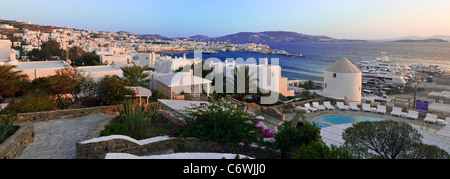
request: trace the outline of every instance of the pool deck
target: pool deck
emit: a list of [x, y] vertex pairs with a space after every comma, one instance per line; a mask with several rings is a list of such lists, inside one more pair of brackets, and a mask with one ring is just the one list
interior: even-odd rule
[[423, 123], [423, 119], [420, 118], [416, 120], [403, 118], [401, 117], [396, 116], [392, 116], [388, 114], [383, 114], [367, 112], [357, 111], [347, 111], [331, 110], [327, 110], [325, 111], [315, 112], [309, 113], [305, 116], [308, 121], [324, 123], [333, 125], [334, 124], [323, 122], [325, 121], [318, 121], [319, 118], [330, 116], [358, 116], [372, 118], [397, 121], [416, 125], [425, 129], [428, 127], [431, 129], [437, 130], [439, 134], [440, 130], [443, 130], [441, 135], [445, 135], [450, 136], [450, 131], [447, 125], [446, 127], [442, 126], [443, 125], [429, 124], [424, 125]]
[[[423, 125], [423, 119], [421, 118], [415, 120], [403, 118], [395, 116], [391, 116], [388, 114], [380, 114], [367, 112], [357, 111], [350, 111], [328, 110], [320, 111], [308, 113], [306, 116], [306, 120], [313, 122], [318, 122], [330, 125], [330, 126], [321, 129], [321, 135], [324, 142], [328, 145], [332, 145], [340, 146], [345, 142], [342, 138], [343, 130], [347, 128], [352, 126], [352, 124], [345, 124], [337, 125], [330, 123], [317, 120], [323, 117], [332, 116], [357, 116], [397, 121], [404, 122], [416, 125], [425, 129], [428, 127], [431, 129], [438, 130], [437, 132], [431, 132], [424, 130], [419, 130], [423, 137], [422, 141], [426, 144], [435, 145], [446, 151], [450, 153], [450, 125], [443, 126], [434, 124], [430, 124], [426, 126]], [[281, 120], [276, 119], [267, 115], [264, 115], [265, 119], [275, 124], [281, 122]], [[287, 120], [291, 120], [295, 115], [295, 113], [291, 114], [285, 114]], [[271, 128], [275, 126], [269, 125], [267, 126]]]
[[[352, 124], [340, 124], [342, 125], [337, 125], [326, 127], [321, 129], [321, 136], [324, 142], [329, 146], [334, 145], [338, 146], [342, 145], [345, 141], [342, 138], [342, 134], [345, 129], [352, 126]], [[419, 133], [421, 133], [423, 137], [422, 142], [426, 144], [433, 145], [435, 145], [446, 151], [450, 154], [450, 136], [446, 136], [435, 133], [430, 132], [421, 130], [419, 130]]]

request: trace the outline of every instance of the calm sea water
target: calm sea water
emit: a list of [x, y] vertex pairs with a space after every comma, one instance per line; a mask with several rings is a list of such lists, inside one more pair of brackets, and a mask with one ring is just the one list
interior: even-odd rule
[[[323, 81], [323, 71], [336, 61], [343, 56], [353, 62], [372, 60], [380, 56], [381, 52], [386, 52], [391, 61], [406, 65], [423, 63], [428, 64], [438, 65], [447, 72], [450, 73], [450, 43], [406, 43], [384, 42], [345, 42], [341, 43], [337, 42], [310, 42], [306, 43], [302, 42], [279, 42], [277, 43], [265, 43], [273, 49], [280, 49], [288, 52], [297, 54], [302, 53], [306, 58], [282, 56], [284, 55], [273, 55], [256, 53], [238, 52], [220, 52], [217, 54], [203, 54], [202, 57], [205, 60], [211, 57], [219, 58], [223, 61], [227, 58], [242, 58], [245, 60], [252, 57], [256, 59], [263, 58], [278, 58], [280, 66], [282, 67], [282, 76], [286, 77], [290, 80], [306, 80]], [[194, 53], [188, 53], [187, 58], [194, 58]], [[177, 53], [170, 56], [182, 56], [182, 53]]]

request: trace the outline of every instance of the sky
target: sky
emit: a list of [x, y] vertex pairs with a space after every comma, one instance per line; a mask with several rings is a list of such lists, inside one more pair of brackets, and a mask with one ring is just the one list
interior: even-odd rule
[[211, 37], [221, 36], [240, 32], [291, 31], [313, 35], [326, 35], [334, 38], [359, 39], [373, 40], [409, 36], [419, 36], [450, 35], [450, 0], [444, 0], [228, 0], [224, 1], [208, 0], [86, 0], [69, 1], [52, 0], [1, 0], [0, 7], [0, 19], [12, 20], [29, 21], [34, 24], [45, 25], [52, 25], [97, 31], [117, 31], [122, 30], [139, 34], [159, 34], [169, 37], [186, 37], [196, 35], [205, 35]]

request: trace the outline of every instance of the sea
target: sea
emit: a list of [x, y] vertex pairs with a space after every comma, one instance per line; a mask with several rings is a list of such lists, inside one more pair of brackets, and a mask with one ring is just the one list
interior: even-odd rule
[[[202, 54], [202, 59], [206, 60], [211, 57], [217, 58], [223, 61], [228, 58], [238, 59], [239, 58], [246, 60], [253, 57], [257, 60], [260, 58], [268, 58], [270, 63], [272, 59], [278, 58], [279, 65], [282, 67], [282, 76], [288, 78], [288, 80], [304, 80], [323, 81], [323, 75], [325, 70], [331, 65], [343, 56], [352, 62], [367, 61], [373, 60], [381, 56], [381, 52], [386, 52], [386, 56], [390, 58], [391, 62], [397, 62], [402, 65], [421, 64], [438, 65], [449, 74], [450, 72], [450, 43], [442, 42], [275, 42], [271, 43], [264, 43], [272, 49], [284, 50], [290, 53], [297, 54], [301, 54], [305, 56], [304, 58], [290, 56], [271, 54], [266, 54], [251, 52], [220, 52], [216, 54]], [[174, 53], [172, 54], [165, 54], [174, 57], [181, 57], [185, 53]], [[194, 58], [194, 52], [186, 53], [186, 58]]]

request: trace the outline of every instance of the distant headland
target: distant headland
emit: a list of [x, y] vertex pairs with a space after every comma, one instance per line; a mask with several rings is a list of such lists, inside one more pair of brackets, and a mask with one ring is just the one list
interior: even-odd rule
[[388, 41], [391, 42], [448, 42], [448, 41], [441, 39], [430, 39], [416, 40], [408, 39], [404, 39], [402, 40]]

